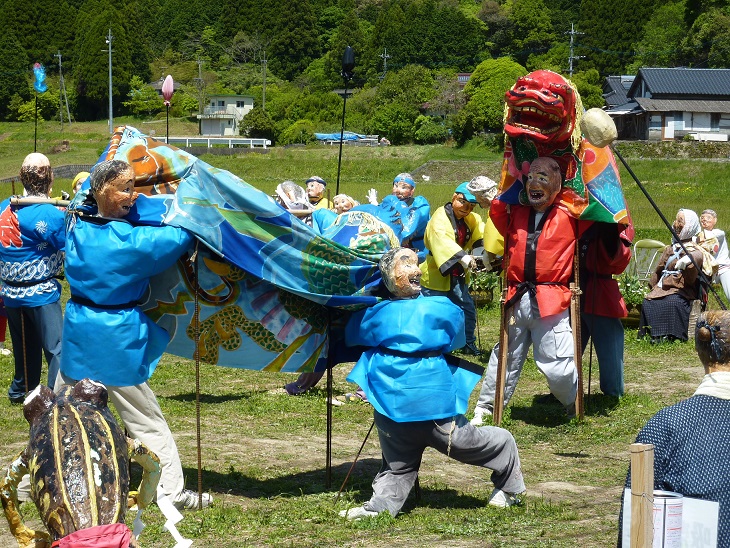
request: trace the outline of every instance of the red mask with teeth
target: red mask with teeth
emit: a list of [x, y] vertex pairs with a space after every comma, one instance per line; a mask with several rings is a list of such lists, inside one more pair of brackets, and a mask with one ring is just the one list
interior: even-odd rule
[[547, 70], [538, 70], [518, 79], [514, 86], [506, 92], [505, 98], [508, 108], [504, 131], [511, 138], [526, 137], [537, 143], [558, 145], [569, 142], [574, 129], [575, 119], [575, 93], [567, 80], [558, 74]]

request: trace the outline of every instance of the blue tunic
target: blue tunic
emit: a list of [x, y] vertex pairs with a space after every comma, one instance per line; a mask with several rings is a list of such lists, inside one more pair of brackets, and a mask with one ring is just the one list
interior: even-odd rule
[[465, 413], [471, 391], [480, 378], [479, 374], [447, 364], [443, 354], [464, 345], [464, 316], [462, 310], [445, 297], [419, 297], [415, 299], [385, 301], [353, 315], [346, 326], [346, 344], [372, 347], [363, 354], [347, 378], [361, 387], [376, 410], [396, 422], [410, 422], [446, 418]]
[[[672, 406], [663, 409], [650, 419], [637, 436], [636, 443], [654, 444], [654, 488], [683, 494], [689, 497], [719, 502], [718, 547], [730, 546], [730, 401], [707, 395], [696, 395]], [[630, 470], [625, 486], [630, 488]]]
[[380, 207], [387, 208], [391, 208], [400, 213], [400, 219], [403, 226], [400, 236], [402, 242], [409, 243], [409, 246], [418, 251], [425, 251], [424, 237], [426, 227], [430, 218], [430, 205], [424, 196], [416, 196], [411, 200], [404, 201], [398, 199], [395, 195], [391, 194], [383, 199]]
[[64, 374], [73, 379], [90, 378], [112, 386], [132, 386], [146, 382], [152, 374], [169, 341], [169, 334], [147, 317], [139, 307], [131, 305], [142, 301], [151, 276], [162, 272], [174, 264], [190, 245], [193, 239], [185, 230], [171, 226], [155, 227], [133, 226], [123, 221], [112, 221], [102, 225], [80, 220], [69, 227], [66, 248], [66, 275], [73, 295], [99, 305], [122, 305], [118, 308], [109, 309], [68, 301], [65, 314], [61, 369]]
[[51, 277], [59, 274], [63, 265], [65, 240], [64, 213], [56, 207], [49, 204], [42, 204], [11, 208], [9, 198], [0, 203], [0, 278], [6, 282], [0, 291], [6, 307], [40, 307], [60, 300], [61, 286], [58, 280]]

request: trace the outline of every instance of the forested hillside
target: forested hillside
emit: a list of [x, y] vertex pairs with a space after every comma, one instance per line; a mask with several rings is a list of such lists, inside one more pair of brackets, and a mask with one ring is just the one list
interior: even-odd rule
[[[193, 115], [212, 93], [252, 94], [257, 107], [248, 119], [247, 133], [269, 135], [281, 142], [306, 141], [314, 131], [336, 130], [343, 100], [329, 92], [344, 85], [340, 72], [342, 52], [348, 44], [356, 51], [355, 75], [349, 87], [357, 89], [348, 116], [348, 130], [385, 134], [395, 141], [433, 142], [444, 139], [449, 132], [459, 140], [492, 127], [477, 105], [464, 114], [477, 89], [461, 93], [455, 82], [456, 72], [472, 72], [486, 61], [492, 86], [500, 87], [517, 73], [545, 67], [568, 75], [572, 60], [573, 76], [587, 106], [601, 106], [600, 86], [605, 75], [635, 73], [640, 66], [681, 66], [718, 68], [730, 66], [730, 8], [727, 0], [499, 0], [278, 0], [125, 0], [0, 0], [0, 19], [4, 24], [0, 42], [0, 120], [29, 120], [36, 113], [31, 67], [37, 61], [46, 66], [50, 90], [38, 97], [38, 111], [45, 120], [59, 116], [60, 97], [68, 98], [70, 114], [77, 120], [102, 119], [108, 115], [109, 60], [108, 41], [111, 34], [114, 113], [151, 116], [163, 110], [161, 101], [146, 84], [171, 73], [180, 87], [173, 98], [173, 115]], [[487, 93], [489, 100], [499, 100], [502, 89]], [[66, 97], [59, 93], [61, 71], [65, 82]], [[509, 79], [493, 73], [506, 70]]]

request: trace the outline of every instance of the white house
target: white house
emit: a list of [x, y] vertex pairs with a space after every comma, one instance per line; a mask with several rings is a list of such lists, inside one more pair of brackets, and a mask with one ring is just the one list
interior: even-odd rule
[[244, 116], [254, 107], [253, 97], [241, 95], [215, 95], [210, 97], [208, 106], [205, 107], [202, 114], [198, 114], [201, 135], [222, 136], [230, 136], [239, 135], [239, 125]]

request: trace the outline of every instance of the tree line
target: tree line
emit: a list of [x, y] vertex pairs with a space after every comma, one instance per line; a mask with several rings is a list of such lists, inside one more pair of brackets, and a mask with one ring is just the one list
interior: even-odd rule
[[[191, 115], [215, 92], [253, 95], [257, 108], [247, 118], [244, 130], [285, 143], [311, 140], [314, 131], [338, 130], [343, 101], [331, 91], [344, 85], [340, 72], [342, 51], [349, 45], [356, 51], [355, 75], [349, 86], [358, 90], [348, 102], [348, 130], [387, 135], [391, 142], [437, 142], [451, 136], [460, 140], [501, 125], [501, 96], [518, 75], [541, 67], [567, 74], [571, 56], [575, 80], [587, 106], [601, 106], [601, 83], [608, 74], [634, 74], [641, 66], [680, 66], [720, 68], [730, 67], [730, 8], [726, 0], [551, 0], [267, 0], [129, 0], [121, 3], [103, 0], [0, 0], [0, 19], [5, 24], [0, 40], [0, 120], [24, 120], [36, 115], [31, 66], [35, 61], [46, 65], [50, 90], [38, 98], [38, 111], [44, 119], [59, 117], [61, 72], [71, 112], [77, 121], [100, 119], [108, 115], [108, 38], [111, 33], [114, 113], [150, 116], [162, 110], [160, 100], [147, 84], [170, 73], [181, 86], [173, 98], [173, 115]], [[482, 72], [502, 71], [479, 78], [461, 92], [454, 76], [459, 72]]]

